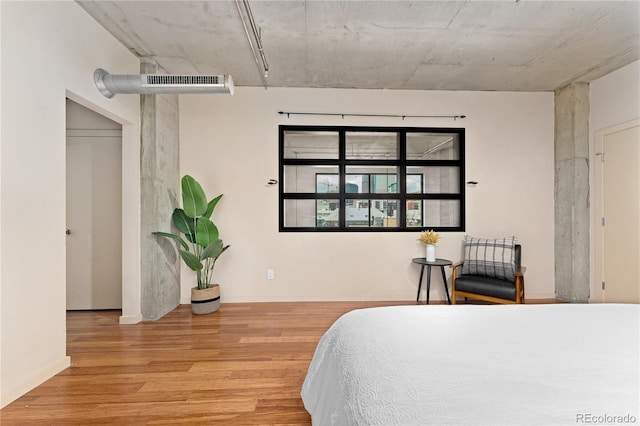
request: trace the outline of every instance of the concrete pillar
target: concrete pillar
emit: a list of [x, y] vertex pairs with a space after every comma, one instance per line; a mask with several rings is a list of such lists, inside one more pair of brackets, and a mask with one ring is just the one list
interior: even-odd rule
[[555, 95], [555, 268], [555, 285], [556, 297], [567, 302], [587, 303], [589, 299], [590, 262], [589, 257], [590, 238], [589, 233], [590, 202], [589, 197], [589, 85], [585, 83], [576, 83], [556, 90]]
[[[179, 116], [178, 95], [140, 95], [141, 100], [141, 309], [143, 320], [157, 320], [177, 307], [180, 301], [180, 258], [173, 243], [166, 239], [152, 235], [153, 231], [176, 232], [172, 230], [171, 217], [174, 208], [180, 205], [179, 147]], [[146, 74], [162, 73], [162, 69], [152, 60], [142, 59], [141, 64], [141, 73]]]

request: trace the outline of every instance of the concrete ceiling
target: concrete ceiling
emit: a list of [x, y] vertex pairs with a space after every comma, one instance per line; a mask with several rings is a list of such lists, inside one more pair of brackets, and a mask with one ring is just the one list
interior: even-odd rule
[[[261, 30], [263, 47], [269, 66], [267, 87], [315, 87], [385, 89], [550, 91], [572, 82], [589, 82], [640, 58], [640, 1], [373, 1], [249, 0], [253, 16]], [[77, 2], [93, 17], [137, 56], [154, 58], [168, 73], [203, 74], [231, 74], [237, 86], [263, 86], [262, 77], [248, 43], [236, 1], [99, 1]], [[118, 74], [123, 70], [107, 70]]]

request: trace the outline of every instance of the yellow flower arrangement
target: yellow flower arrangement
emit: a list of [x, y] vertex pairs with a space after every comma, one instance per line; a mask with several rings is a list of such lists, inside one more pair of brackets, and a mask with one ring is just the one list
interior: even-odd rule
[[428, 245], [435, 245], [438, 241], [440, 237], [439, 233], [432, 231], [434, 230], [429, 230], [427, 231], [423, 231], [418, 239], [420, 241]]

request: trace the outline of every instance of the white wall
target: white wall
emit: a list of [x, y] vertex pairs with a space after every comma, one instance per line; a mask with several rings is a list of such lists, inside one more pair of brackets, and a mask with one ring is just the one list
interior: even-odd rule
[[[554, 115], [554, 93], [453, 92], [262, 88], [239, 87], [234, 96], [180, 96], [181, 174], [191, 174], [201, 181], [209, 198], [220, 193], [226, 194], [213, 215], [223, 238], [232, 247], [219, 259], [215, 275], [220, 283], [223, 302], [321, 300], [415, 300], [420, 267], [411, 263], [411, 257], [424, 256], [423, 246], [415, 241], [419, 233], [278, 233], [278, 188], [267, 186], [267, 180], [278, 176], [278, 124], [299, 124], [466, 127], [466, 179], [480, 182], [476, 188], [467, 187], [466, 233], [480, 237], [517, 236], [523, 245], [523, 262], [527, 266], [526, 287], [528, 298], [554, 298]], [[358, 113], [385, 113], [415, 115], [436, 114], [466, 114], [467, 119], [455, 121], [449, 119], [325, 117], [278, 115], [280, 110]], [[438, 257], [460, 260], [462, 233], [445, 233], [438, 246]], [[441, 280], [434, 272], [431, 299], [444, 299]], [[182, 299], [187, 302], [193, 279], [188, 270], [183, 273]], [[266, 280], [266, 268], [275, 269], [275, 281]]]
[[[634, 120], [640, 119], [640, 61], [636, 61], [590, 83], [590, 161], [592, 165], [601, 160], [595, 155], [596, 137], [596, 132]], [[592, 208], [591, 233], [591, 300], [598, 300], [601, 290], [596, 282], [596, 250], [595, 243], [596, 235], [594, 227], [598, 226], [595, 209]], [[595, 167], [590, 167], [590, 200], [596, 200], [595, 186]]]
[[123, 124], [123, 213], [123, 279], [127, 282], [123, 297], [128, 300], [122, 316], [139, 317], [139, 213], [139, 98], [135, 96], [117, 96], [111, 100], [104, 98], [94, 86], [93, 71], [99, 66], [112, 72], [137, 73], [140, 62], [73, 1], [57, 2], [0, 2], [2, 42], [1, 61], [2, 94], [1, 195], [1, 322], [1, 405], [5, 405], [69, 365], [66, 355], [65, 273], [65, 96]]
[[640, 61], [636, 61], [590, 83], [590, 139], [592, 143], [594, 133], [599, 130], [636, 119], [640, 117]]

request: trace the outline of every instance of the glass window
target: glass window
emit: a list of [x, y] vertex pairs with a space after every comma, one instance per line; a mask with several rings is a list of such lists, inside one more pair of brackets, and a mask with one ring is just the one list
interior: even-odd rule
[[406, 226], [410, 228], [419, 228], [423, 227], [424, 220], [423, 217], [423, 200], [407, 200], [406, 205]]
[[317, 173], [315, 177], [316, 179], [316, 193], [335, 193], [339, 192], [339, 176], [337, 172], [338, 167], [335, 167], [336, 172], [332, 174], [321, 173]]
[[346, 190], [347, 193], [373, 193], [377, 194], [394, 193], [398, 193], [398, 178], [397, 167], [373, 166], [347, 166], [345, 180], [347, 185]]
[[441, 231], [464, 231], [464, 129], [410, 128], [395, 128], [316, 126], [280, 126], [280, 216], [280, 231], [412, 231], [430, 229]]
[[284, 201], [284, 222], [286, 227], [295, 228], [308, 228], [337, 227], [339, 222], [339, 201], [327, 199], [318, 200], [308, 199], [288, 199]]
[[325, 199], [317, 200], [316, 207], [316, 223], [318, 227], [334, 227], [334, 228], [339, 226], [339, 200]]
[[397, 200], [377, 200], [346, 199], [346, 227], [387, 228], [394, 228], [398, 226], [397, 213]]
[[460, 192], [460, 172], [459, 167], [435, 166], [407, 166], [407, 193], [440, 193], [445, 194]]
[[406, 192], [409, 194], [414, 194], [418, 193], [419, 194], [424, 192], [424, 176], [421, 174], [414, 174], [410, 173], [410, 168], [408, 168], [406, 179]]
[[421, 132], [408, 132], [406, 136], [407, 155], [407, 159], [412, 160], [455, 160], [459, 159], [459, 138], [457, 134], [451, 133]]
[[366, 132], [346, 132], [346, 159], [373, 159], [392, 160], [398, 158], [398, 134], [395, 132], [391, 133], [383, 132]]
[[302, 131], [292, 130], [290, 131], [285, 131], [285, 137], [283, 149], [284, 153], [284, 158], [293, 159], [339, 159], [339, 145], [338, 132], [314, 131]]
[[[328, 190], [338, 191], [338, 183], [339, 178], [337, 166], [321, 166], [293, 165], [284, 167], [284, 176], [283, 183], [285, 192], [290, 193], [306, 193], [331, 192]], [[322, 188], [322, 184], [326, 185], [326, 191], [319, 191], [319, 188]], [[335, 180], [335, 185], [330, 183]], [[328, 177], [333, 175], [333, 179]], [[318, 176], [324, 176], [319, 179]]]
[[460, 227], [460, 200], [408, 200], [406, 211], [406, 226], [410, 228], [429, 228], [427, 229]]

